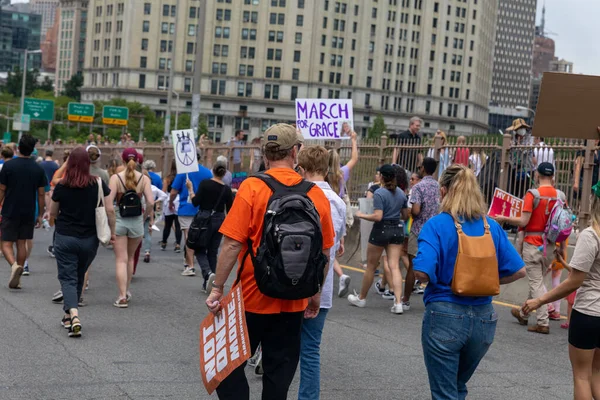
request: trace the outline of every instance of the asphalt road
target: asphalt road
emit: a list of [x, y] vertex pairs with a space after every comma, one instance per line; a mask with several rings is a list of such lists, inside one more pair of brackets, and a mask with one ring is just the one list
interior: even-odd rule
[[[169, 251], [161, 252], [156, 244], [151, 264], [141, 264], [132, 286], [133, 298], [128, 309], [118, 309], [112, 306], [117, 294], [114, 276], [114, 259], [112, 251], [101, 248], [93, 266], [90, 289], [84, 296], [89, 305], [80, 310], [84, 336], [79, 339], [68, 338], [65, 330], [60, 327], [61, 306], [51, 303], [51, 296], [58, 289], [55, 260], [48, 257], [45, 250], [52, 234], [38, 230], [31, 260], [31, 276], [22, 278], [22, 291], [12, 291], [7, 288], [9, 268], [5, 265], [0, 296], [2, 319], [0, 326], [0, 399], [209, 399], [199, 376], [198, 327], [207, 312], [203, 303], [206, 295], [201, 292], [202, 277], [181, 277], [181, 256]], [[390, 302], [371, 294], [365, 309], [352, 308], [345, 299], [336, 298], [327, 319], [322, 346], [322, 399], [430, 399], [420, 341], [423, 304], [420, 296], [414, 296], [411, 310], [400, 316], [389, 313]], [[552, 321], [550, 335], [531, 334], [511, 319], [508, 307], [496, 305], [500, 317], [495, 342], [469, 384], [470, 399], [572, 399], [571, 371], [567, 353], [567, 333]], [[253, 398], [260, 399], [260, 378], [247, 370]], [[351, 287], [358, 288], [363, 274], [355, 270], [347, 270], [353, 280]], [[298, 375], [290, 390], [289, 399], [296, 398]]]

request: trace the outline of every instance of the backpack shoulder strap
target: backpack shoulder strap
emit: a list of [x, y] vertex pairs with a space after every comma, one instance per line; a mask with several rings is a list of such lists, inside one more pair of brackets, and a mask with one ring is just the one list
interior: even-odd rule
[[118, 173], [116, 174], [119, 180], [123, 186], [124, 190], [127, 191], [127, 186], [126, 188], [125, 184], [119, 174]]
[[557, 195], [556, 197], [564, 203], [566, 203], [566, 198], [567, 200], [565, 193], [560, 190], [556, 189]]
[[296, 193], [300, 192], [306, 195], [314, 185], [314, 183], [302, 180], [296, 185], [288, 186], [283, 184], [273, 177], [267, 174], [259, 174], [252, 176], [262, 181], [272, 190], [273, 194], [279, 194]]
[[540, 193], [538, 189], [530, 189], [529, 188], [528, 193], [530, 193], [534, 196], [534, 200], [533, 202], [534, 210], [539, 205], [540, 201]]

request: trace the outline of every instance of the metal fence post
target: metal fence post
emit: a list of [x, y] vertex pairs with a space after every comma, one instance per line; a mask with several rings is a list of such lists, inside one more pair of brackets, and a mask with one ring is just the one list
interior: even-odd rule
[[512, 135], [507, 133], [503, 135], [501, 155], [501, 161], [499, 179], [498, 184], [499, 188], [506, 191], [508, 184], [509, 162], [509, 153], [511, 146], [512, 139]]
[[[380, 139], [379, 152], [379, 166], [382, 166], [385, 162], [384, 155], [384, 151], [387, 146], [388, 137], [386, 135], [382, 135]], [[392, 160], [393, 163], [396, 160]]]
[[[442, 146], [442, 136], [438, 135], [437, 135], [433, 137], [434, 145], [434, 158], [437, 163], [437, 167], [436, 169], [435, 175], [439, 180], [440, 170], [439, 165], [440, 157], [440, 153]], [[448, 149], [445, 150], [448, 151]]]
[[592, 178], [594, 163], [594, 152], [596, 148], [596, 140], [586, 140], [585, 155], [583, 169], [583, 180], [582, 187], [580, 187], [581, 195], [581, 208], [579, 212], [579, 229], [581, 230], [588, 227], [590, 219], [590, 208], [591, 206], [590, 199], [592, 183]]

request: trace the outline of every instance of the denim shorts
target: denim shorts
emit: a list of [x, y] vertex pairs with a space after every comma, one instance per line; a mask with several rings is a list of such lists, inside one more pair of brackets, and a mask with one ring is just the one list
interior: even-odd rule
[[404, 241], [404, 224], [398, 220], [386, 220], [374, 223], [369, 239], [370, 244], [383, 247], [392, 244], [401, 245]]
[[118, 236], [126, 236], [129, 238], [140, 238], [144, 236], [144, 224], [143, 215], [138, 216], [134, 217], [121, 217], [117, 209], [116, 211], [116, 215], [115, 234]]

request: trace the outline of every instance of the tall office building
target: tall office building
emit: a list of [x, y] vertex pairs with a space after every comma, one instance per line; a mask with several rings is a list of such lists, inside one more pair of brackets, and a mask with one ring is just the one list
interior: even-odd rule
[[[16, 67], [23, 68], [24, 58], [24, 50], [40, 50], [41, 16], [37, 14], [32, 14], [28, 12], [28, 4], [18, 4], [16, 5], [0, 7], [0, 47], [2, 51], [0, 59], [0, 72], [12, 71]], [[41, 54], [36, 54], [30, 54], [28, 58], [28, 68], [41, 68]]]
[[489, 123], [491, 132], [496, 132], [509, 126], [514, 118], [529, 117], [528, 112], [517, 111], [514, 107], [519, 106], [527, 107], [529, 103], [531, 84], [531, 78], [535, 32], [535, 21], [537, 0], [499, 0], [498, 15], [494, 56], [494, 64], [490, 108]]
[[73, 75], [82, 74], [83, 72], [87, 32], [88, 6], [88, 0], [60, 0], [59, 19], [57, 37], [55, 91], [56, 94], [61, 93], [64, 89], [65, 82], [69, 81]]
[[[118, 97], [142, 102], [161, 114], [165, 112], [169, 88], [178, 93], [180, 102], [173, 100], [175, 107], [190, 112], [196, 53], [196, 31], [200, 18], [206, 18], [201, 85], [202, 100], [201, 113], [207, 116], [211, 137], [216, 141], [228, 139], [236, 128], [250, 130], [250, 136], [256, 136], [275, 121], [295, 121], [294, 99], [299, 98], [349, 98], [353, 100], [355, 131], [364, 134], [376, 116], [382, 114], [389, 130], [406, 129], [410, 117], [417, 114], [425, 120], [424, 131], [431, 134], [438, 128], [454, 134], [486, 133], [491, 85], [496, 22], [497, 0], [467, 1], [394, 0], [375, 2], [356, 0], [337, 1], [271, 0], [217, 0], [207, 2], [206, 16], [198, 16], [199, 1], [180, 0], [180, 10], [176, 10], [174, 0], [167, 0], [160, 3], [116, 0], [90, 0], [84, 74], [83, 101]], [[174, 67], [174, 81], [169, 83], [169, 70]]]
[[30, 12], [33, 13], [42, 15], [41, 36], [45, 38], [46, 33], [54, 24], [56, 12], [59, 2], [59, 0], [30, 0]]

